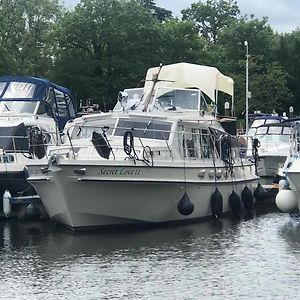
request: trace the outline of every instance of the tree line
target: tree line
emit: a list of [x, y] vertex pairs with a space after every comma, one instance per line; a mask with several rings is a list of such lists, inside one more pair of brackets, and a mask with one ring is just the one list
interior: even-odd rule
[[59, 0], [0, 0], [0, 75], [19, 75], [44, 77], [73, 90], [77, 99], [92, 99], [94, 103], [99, 103], [101, 108], [106, 110], [111, 109], [114, 105], [118, 91], [125, 88], [141, 86], [148, 68], [159, 65], [180, 62], [186, 62], [217, 67], [222, 73], [232, 77], [235, 82], [235, 107], [237, 116], [243, 116], [245, 105], [245, 67], [246, 53], [244, 41], [248, 41], [249, 49], [249, 89], [252, 95], [249, 104], [250, 111], [259, 110], [269, 113], [275, 109], [279, 114], [293, 106], [296, 113], [300, 113], [300, 30], [282, 34], [274, 31], [268, 23], [267, 17], [259, 19], [252, 15], [242, 15], [236, 2], [232, 0], [211, 0], [195, 2], [182, 11], [182, 18], [174, 16], [170, 10], [157, 6], [155, 0], [83, 0], [73, 9], [67, 9], [60, 4]]

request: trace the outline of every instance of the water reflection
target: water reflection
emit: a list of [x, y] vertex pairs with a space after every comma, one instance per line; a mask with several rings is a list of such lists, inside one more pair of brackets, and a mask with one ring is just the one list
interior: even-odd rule
[[213, 222], [162, 228], [106, 232], [87, 232], [73, 235], [59, 227], [43, 223], [20, 223], [13, 221], [0, 223], [0, 258], [2, 297], [6, 299], [56, 299], [60, 298], [69, 299], [76, 297], [76, 299], [165, 299], [236, 298], [268, 298], [272, 299], [293, 298], [297, 291], [297, 283], [300, 273], [297, 267], [299, 257], [300, 227], [285, 214], [272, 213], [241, 221], [224, 219]]
[[282, 226], [279, 232], [284, 241], [286, 241], [289, 247], [290, 247], [289, 251], [291, 251], [294, 253], [300, 253], [300, 215], [291, 215], [289, 220]]

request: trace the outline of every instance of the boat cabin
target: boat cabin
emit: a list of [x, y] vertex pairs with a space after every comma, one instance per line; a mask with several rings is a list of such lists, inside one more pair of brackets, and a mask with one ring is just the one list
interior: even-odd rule
[[23, 116], [27, 115], [51, 117], [55, 120], [58, 126], [59, 130], [62, 130], [67, 121], [76, 117], [76, 111], [74, 103], [74, 99], [70, 90], [61, 86], [55, 84], [45, 79], [30, 77], [6, 76], [8, 77], [0, 77], [0, 116], [17, 115]]

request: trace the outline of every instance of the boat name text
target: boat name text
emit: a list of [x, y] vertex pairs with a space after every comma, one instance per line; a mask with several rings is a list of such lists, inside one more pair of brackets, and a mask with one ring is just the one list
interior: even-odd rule
[[123, 176], [136, 175], [140, 175], [140, 169], [132, 169], [122, 168], [120, 169], [99, 169], [101, 170], [97, 173], [100, 175], [109, 176]]

